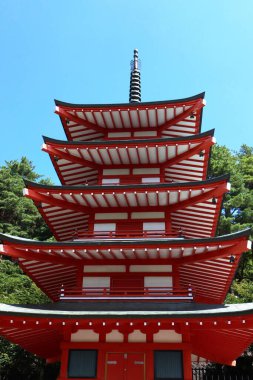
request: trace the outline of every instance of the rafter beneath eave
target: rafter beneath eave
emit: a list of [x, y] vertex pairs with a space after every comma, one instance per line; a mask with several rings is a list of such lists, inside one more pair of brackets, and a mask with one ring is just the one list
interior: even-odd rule
[[59, 150], [47, 144], [43, 144], [42, 149], [44, 151], [49, 154], [52, 158], [53, 160], [54, 156], [57, 156], [59, 158], [64, 159], [71, 162], [76, 163], [81, 165], [90, 167], [96, 169], [97, 169], [101, 166], [99, 164], [85, 160], [86, 159], [80, 157], [80, 158], [62, 151], [62, 150], [59, 149]]
[[166, 161], [166, 162], [161, 165], [164, 169], [164, 167], [169, 167], [178, 163], [198, 153], [203, 150], [208, 149], [214, 144], [214, 141], [212, 137], [211, 137], [204, 141], [195, 147], [191, 148], [186, 152], [179, 154], [175, 157]]
[[161, 125], [157, 128], [159, 132], [161, 132], [173, 125], [181, 121], [192, 114], [192, 113], [197, 111], [204, 107], [205, 103], [203, 100], [204, 99], [200, 99], [191, 107], [190, 108], [174, 118], [168, 121]]
[[[82, 125], [87, 128], [104, 134], [106, 132], [105, 128], [99, 126], [89, 122], [89, 121], [83, 119], [76, 116], [75, 116], [59, 107], [56, 107], [55, 112], [57, 114], [61, 117], [65, 119], [65, 120], [69, 120], [74, 122], [78, 124], [78, 125]], [[67, 126], [67, 123], [66, 124]]]
[[4, 247], [3, 254], [5, 254], [14, 258], [23, 258], [27, 260], [37, 260], [43, 262], [48, 262], [52, 263], [68, 265], [71, 266], [78, 265], [81, 260], [71, 258], [67, 258], [56, 254], [55, 255], [51, 255], [46, 253], [34, 252], [28, 249], [26, 250], [18, 249], [14, 247], [6, 245]]
[[[200, 99], [187, 110], [183, 112], [179, 115], [159, 126], [151, 127], [149, 123], [148, 128], [144, 128], [140, 126], [138, 127], [132, 127], [131, 117], [129, 116], [130, 123], [130, 127], [126, 127], [120, 128], [121, 131], [137, 132], [138, 131], [156, 131], [160, 132], [181, 121], [195, 112], [202, 109], [206, 102], [202, 99]], [[72, 114], [60, 106], [56, 106], [55, 113], [65, 120], [69, 120], [74, 122], [87, 128], [104, 134], [108, 131], [108, 128], [105, 128], [98, 125], [90, 122]], [[118, 128], [113, 128], [109, 130], [112, 132], [119, 132]], [[104, 117], [102, 111], [101, 113], [102, 118]], [[105, 126], [107, 121], [104, 120]], [[121, 114], [119, 110], [120, 116]]]
[[189, 256], [180, 258], [176, 263], [179, 265], [202, 261], [210, 260], [218, 258], [230, 256], [231, 254], [238, 255], [242, 253], [243, 252], [248, 250], [247, 245], [247, 240], [243, 241], [238, 241], [236, 242], [231, 246], [224, 248], [219, 248], [215, 251], [205, 252], [200, 254], [196, 254]]
[[[138, 205], [136, 206], [132, 206], [110, 207], [109, 209], [105, 207], [97, 207], [93, 208], [85, 206], [78, 204], [74, 204], [70, 202], [54, 198], [51, 194], [47, 195], [42, 194], [31, 189], [25, 189], [24, 195], [29, 198], [33, 199], [34, 201], [41, 202], [52, 205], [78, 212], [81, 212], [85, 214], [89, 214], [103, 212], [103, 213], [110, 212], [120, 212], [145, 211], [149, 211], [153, 210], [158, 211], [167, 211], [171, 213], [176, 211], [206, 200], [210, 199], [214, 197], [219, 197], [223, 195], [227, 190], [226, 184], [218, 186], [212, 190], [210, 190], [199, 195], [182, 201], [177, 202], [176, 204], [170, 205], [161, 206], [157, 205], [151, 206], [142, 206]], [[110, 194], [115, 196], [115, 193]]]
[[[54, 147], [49, 144], [43, 144], [42, 150], [50, 154], [51, 157], [57, 156], [59, 158], [64, 159], [68, 161], [96, 169], [104, 168], [109, 169], [120, 169], [124, 166], [130, 168], [147, 168], [147, 163], [142, 163], [144, 164], [139, 163], [113, 164], [106, 164], [94, 163], [94, 161], [89, 161], [66, 152], [63, 152], [62, 149], [57, 149], [57, 147]], [[171, 159], [167, 159], [164, 163], [160, 164], [159, 162], [155, 163], [148, 163], [148, 168], [156, 168], [158, 164], [163, 168], [171, 166], [176, 164], [183, 160], [184, 160], [198, 153], [203, 150], [208, 149], [215, 143], [212, 137], [209, 138], [196, 146], [192, 148], [189, 148], [186, 152], [179, 154], [175, 157]], [[158, 147], [156, 147], [156, 153], [158, 156]], [[137, 150], [137, 155], [138, 153], [138, 147]], [[110, 152], [110, 149], [107, 150]], [[131, 160], [131, 157], [128, 158]], [[103, 158], [100, 159], [103, 161]]]

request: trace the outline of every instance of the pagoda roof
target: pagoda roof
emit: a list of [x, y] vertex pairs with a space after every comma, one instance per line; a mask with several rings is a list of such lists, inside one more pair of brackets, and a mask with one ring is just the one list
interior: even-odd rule
[[200, 133], [202, 116], [202, 109], [205, 104], [203, 92], [195, 96], [183, 99], [154, 102], [150, 102], [115, 104], [75, 104], [67, 103], [55, 100], [56, 108], [55, 112], [60, 116], [68, 140], [93, 140], [105, 137], [106, 133], [128, 132], [141, 133], [145, 131], [152, 132], [157, 132], [164, 137], [175, 137], [191, 135]]
[[[176, 265], [179, 276], [180, 286], [187, 288], [191, 285], [198, 302], [219, 303], [223, 302], [233, 278], [242, 252], [251, 248], [248, 239], [251, 230], [249, 229], [232, 234], [206, 239], [171, 239], [167, 238], [145, 239], [88, 239], [69, 242], [41, 242], [0, 234], [1, 245], [1, 253], [17, 259], [21, 267], [50, 298], [57, 300], [62, 286], [67, 290], [76, 287], [76, 283], [84, 274], [84, 267], [91, 265]], [[229, 262], [232, 254], [234, 258], [234, 263]]]
[[[221, 176], [213, 179], [183, 183], [162, 183], [127, 185], [103, 185], [75, 186], [51, 186], [25, 181], [24, 195], [32, 199], [57, 240], [72, 240], [76, 234], [81, 234], [87, 231], [89, 215], [94, 214], [106, 220], [105, 213], [112, 215], [115, 220], [120, 217], [116, 214], [121, 213], [120, 219], [127, 212], [134, 212], [134, 218], [138, 219], [143, 212], [151, 212], [159, 213], [170, 212], [172, 231], [177, 232], [182, 230], [186, 237], [214, 237], [224, 194], [230, 189], [228, 182], [228, 176]], [[163, 213], [160, 218], [164, 218]]]
[[97, 184], [99, 171], [106, 169], [143, 168], [156, 168], [165, 169], [165, 175], [164, 180], [169, 182], [172, 181], [180, 182], [189, 181], [200, 181], [206, 178], [207, 171], [209, 160], [210, 147], [215, 143], [214, 135], [214, 129], [198, 135], [175, 138], [155, 138], [136, 140], [112, 140], [90, 141], [86, 142], [80, 141], [62, 141], [44, 137], [43, 150], [49, 153], [50, 157], [62, 184], [66, 185]]
[[253, 303], [220, 306], [210, 305], [155, 303], [88, 303], [84, 304], [76, 303], [66, 304], [60, 303], [49, 305], [28, 306], [24, 305], [10, 305], [0, 304], [0, 334], [15, 343], [22, 345], [25, 349], [45, 358], [60, 356], [60, 345], [66, 328], [85, 329], [94, 329], [102, 333], [107, 333], [114, 329], [133, 331], [140, 328], [143, 333], [154, 333], [160, 330], [175, 330], [180, 333], [182, 328], [190, 334], [193, 354], [204, 357], [211, 361], [229, 364], [245, 350], [253, 340]]
[[105, 303], [95, 302], [84, 303], [76, 302], [57, 302], [48, 304], [22, 305], [12, 305], [0, 303], [0, 315], [17, 316], [33, 316], [37, 317], [42, 316], [44, 317], [63, 318], [69, 319], [74, 318], [87, 318], [98, 317], [123, 318], [127, 317], [140, 318], [148, 316], [153, 319], [173, 317], [175, 320], [183, 318], [187, 318], [190, 322], [195, 323], [194, 318], [223, 317], [232, 317], [249, 316], [253, 328], [253, 303], [224, 304], [222, 305], [212, 304], [182, 303], [154, 302], [144, 302], [140, 303], [132, 302], [114, 302]]

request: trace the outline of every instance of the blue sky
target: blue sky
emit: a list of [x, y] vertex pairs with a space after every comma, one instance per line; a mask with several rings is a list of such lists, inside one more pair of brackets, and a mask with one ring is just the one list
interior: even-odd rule
[[64, 101], [76, 103], [116, 103], [128, 101], [130, 63], [134, 48], [138, 48], [142, 64], [142, 101], [150, 101], [183, 98], [205, 91], [207, 103], [204, 112], [202, 130], [214, 129], [218, 143], [237, 151], [243, 142], [253, 147], [253, 123], [252, 116], [253, 94], [253, 0], [215, 0], [211, 1], [195, 0], [127, 0], [0, 0], [0, 44], [1, 48], [0, 71], [1, 144], [0, 157], [0, 166], [7, 160], [18, 159], [24, 155], [32, 160], [38, 172], [57, 180], [46, 153], [41, 153], [42, 135], [60, 139], [66, 139], [59, 120], [54, 113], [54, 98]]

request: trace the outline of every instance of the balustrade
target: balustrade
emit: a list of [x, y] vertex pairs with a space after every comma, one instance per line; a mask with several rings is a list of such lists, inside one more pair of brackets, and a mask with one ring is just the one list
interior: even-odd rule
[[190, 285], [189, 288], [185, 289], [180, 288], [160, 287], [135, 287], [122, 288], [100, 287], [90, 287], [82, 288], [81, 290], [77, 289], [64, 289], [64, 287], [61, 288], [59, 299], [62, 300], [90, 300], [117, 299], [132, 300], [136, 299], [144, 301], [157, 299], [161, 300], [182, 301], [190, 302], [194, 299], [193, 295], [193, 291]]
[[171, 239], [180, 238], [184, 238], [182, 231], [174, 232], [166, 232], [163, 230], [132, 230], [130, 231], [105, 231], [83, 232], [76, 232], [73, 237], [74, 240], [95, 239], [114, 239], [116, 238], [121, 239], [128, 238], [132, 239], [139, 238], [173, 238]]

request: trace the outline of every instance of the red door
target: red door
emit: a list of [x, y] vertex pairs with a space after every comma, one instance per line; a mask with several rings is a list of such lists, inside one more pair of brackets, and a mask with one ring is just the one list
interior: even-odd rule
[[108, 353], [106, 363], [106, 380], [144, 380], [145, 366], [145, 357], [144, 353]]
[[127, 372], [126, 380], [131, 380], [136, 379], [144, 380], [145, 366], [144, 353], [128, 353], [127, 356], [127, 369], [126, 374]]

